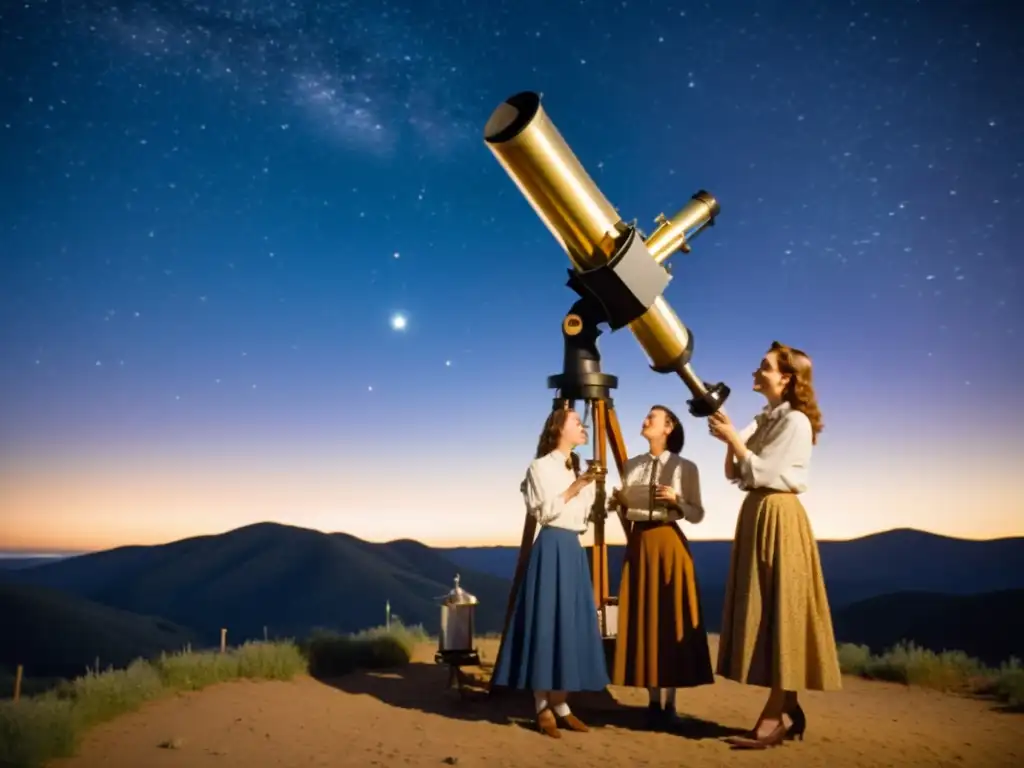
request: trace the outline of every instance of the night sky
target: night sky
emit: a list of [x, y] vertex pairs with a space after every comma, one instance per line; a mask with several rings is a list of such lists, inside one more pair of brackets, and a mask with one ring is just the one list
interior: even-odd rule
[[[482, 142], [483, 125], [502, 100], [523, 89], [543, 92], [545, 110], [613, 205], [648, 231], [703, 187], [721, 201], [718, 223], [675, 257], [667, 298], [696, 336], [694, 367], [703, 378], [734, 387], [728, 409], [740, 427], [764, 404], [750, 389], [750, 373], [775, 338], [812, 354], [825, 421], [806, 504], [821, 538], [844, 538], [904, 525], [970, 538], [1024, 533], [1019, 491], [1024, 360], [1020, 257], [1024, 231], [1024, 12], [1002, 2], [538, 2], [308, 2], [276, 0], [19, 1], [0, 10], [0, 353], [0, 549], [83, 549], [165, 541], [267, 519], [383, 540], [408, 536], [431, 543], [518, 543], [523, 513], [519, 484], [552, 399], [545, 378], [561, 368], [561, 319], [575, 297], [564, 285], [567, 257]], [[677, 378], [654, 374], [630, 332], [603, 335], [604, 370], [621, 378], [615, 401], [631, 454], [641, 453], [640, 420], [656, 401], [685, 413], [688, 392]], [[707, 516], [693, 538], [731, 537], [741, 496], [721, 476], [722, 446], [689, 416], [686, 454], [701, 467]]]

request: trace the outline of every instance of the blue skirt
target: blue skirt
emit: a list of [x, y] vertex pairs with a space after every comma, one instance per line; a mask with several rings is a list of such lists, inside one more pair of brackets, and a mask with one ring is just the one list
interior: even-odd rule
[[510, 688], [543, 691], [600, 691], [610, 684], [587, 558], [576, 532], [553, 527], [544, 527], [536, 538], [530, 554], [527, 567], [517, 594], [507, 635], [499, 651], [492, 679], [492, 684]]

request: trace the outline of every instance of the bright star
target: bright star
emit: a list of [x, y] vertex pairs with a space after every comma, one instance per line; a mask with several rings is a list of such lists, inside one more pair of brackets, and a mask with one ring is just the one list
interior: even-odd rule
[[400, 331], [404, 331], [407, 325], [407, 320], [405, 316], [401, 314], [396, 314], [391, 317], [390, 323], [393, 330]]

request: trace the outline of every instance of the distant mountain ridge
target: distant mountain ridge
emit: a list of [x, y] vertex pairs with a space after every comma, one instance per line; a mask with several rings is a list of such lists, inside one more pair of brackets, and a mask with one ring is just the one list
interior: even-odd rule
[[[49, 587], [127, 611], [158, 615], [213, 638], [226, 626], [233, 641], [262, 636], [264, 625], [272, 636], [303, 636], [316, 627], [353, 631], [384, 623], [386, 600], [394, 613], [407, 623], [420, 623], [435, 630], [440, 610], [436, 599], [450, 590], [459, 567], [438, 552], [411, 540], [375, 544], [341, 533], [331, 534], [273, 523], [258, 523], [218, 535], [195, 537], [163, 545], [123, 547], [14, 571], [0, 571], [0, 581]], [[462, 567], [462, 584], [481, 599], [476, 621], [481, 632], [499, 629], [508, 592], [508, 580]]]
[[17, 570], [34, 567], [45, 564], [57, 562], [72, 555], [50, 556], [40, 556], [8, 555], [0, 553], [0, 570]]
[[[477, 632], [500, 630], [518, 547], [433, 549], [410, 539], [374, 544], [343, 533], [327, 533], [272, 523], [259, 523], [217, 535], [195, 537], [163, 545], [124, 547], [15, 570], [0, 569], [0, 582], [59, 590], [72, 599], [102, 604], [81, 615], [101, 618], [99, 609], [112, 608], [141, 615], [133, 632], [153, 639], [139, 628], [156, 615], [180, 633], [194, 633], [202, 644], [216, 644], [220, 627], [227, 627], [231, 643], [262, 636], [264, 626], [272, 637], [303, 636], [318, 627], [351, 632], [384, 623], [384, 602], [389, 601], [394, 616], [436, 632], [439, 613], [437, 598], [448, 591], [457, 572], [464, 587], [478, 596]], [[902, 639], [912, 639], [934, 649], [957, 648], [994, 662], [1010, 654], [1024, 655], [1024, 633], [1016, 616], [1024, 616], [1024, 538], [977, 541], [961, 540], [903, 528], [848, 541], [823, 541], [820, 549], [838, 640], [868, 644], [877, 652]], [[730, 541], [693, 541], [692, 545], [708, 630], [718, 632], [731, 549]], [[610, 548], [611, 592], [616, 592], [623, 547]], [[57, 625], [72, 610], [55, 598], [39, 602], [52, 608]], [[970, 617], [969, 626], [955, 628], [957, 616]], [[128, 619], [103, 618], [111, 624]]]
[[[900, 592], [924, 592], [948, 595], [968, 595], [1024, 588], [1024, 536], [982, 541], [958, 539], [912, 529], [895, 529], [851, 540], [818, 542], [831, 607], [834, 614], [863, 600]], [[732, 541], [689, 541], [701, 594], [707, 629], [719, 631], [732, 546]], [[519, 547], [462, 547], [439, 550], [449, 559], [462, 566], [509, 578], [514, 572]], [[609, 578], [612, 594], [617, 592], [625, 547], [617, 545], [609, 547]], [[854, 641], [855, 637], [839, 635], [842, 641]]]
[[[911, 529], [896, 529], [850, 540], [818, 542], [822, 564], [833, 608], [880, 595], [905, 591], [920, 591], [950, 594], [969, 594], [1024, 588], [1024, 536], [983, 541], [958, 539]], [[711, 605], [706, 605], [710, 619], [722, 600], [715, 595], [723, 590], [727, 579], [732, 541], [691, 541], [690, 546], [702, 592]], [[460, 547], [439, 550], [449, 559], [462, 566], [509, 578], [514, 572], [519, 547]], [[624, 552], [623, 545], [609, 546], [609, 577], [613, 592], [617, 589]]]

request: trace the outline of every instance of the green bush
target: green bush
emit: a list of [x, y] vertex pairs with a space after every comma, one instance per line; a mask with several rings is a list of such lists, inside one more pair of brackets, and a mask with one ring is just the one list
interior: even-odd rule
[[911, 643], [900, 643], [879, 656], [872, 655], [866, 646], [840, 646], [840, 664], [844, 672], [874, 679], [932, 688], [947, 691], [961, 691], [975, 688], [981, 679], [992, 677], [992, 671], [976, 660], [959, 651], [944, 651], [940, 653], [921, 648]]
[[73, 704], [74, 725], [80, 729], [88, 728], [138, 708], [145, 702], [164, 694], [164, 685], [158, 670], [146, 661], [138, 660], [122, 670], [109, 669], [103, 673], [95, 670], [58, 688], [56, 694], [61, 699], [70, 700]]
[[993, 687], [993, 694], [1014, 708], [1024, 708], [1024, 667], [1018, 659], [1014, 658], [1002, 666], [998, 672]]
[[870, 650], [866, 645], [846, 644], [838, 645], [838, 656], [841, 670], [845, 674], [867, 677], [867, 670], [872, 658]]
[[35, 768], [54, 758], [72, 756], [77, 743], [77, 733], [72, 700], [60, 699], [51, 692], [30, 699], [24, 699], [16, 703], [10, 700], [0, 702], [0, 766], [7, 768]]
[[416, 645], [429, 639], [421, 627], [408, 627], [394, 623], [388, 628], [380, 627], [363, 631], [352, 636], [326, 631], [317, 631], [308, 640], [305, 649], [309, 662], [309, 671], [314, 677], [325, 678], [338, 677], [360, 669], [383, 669], [403, 666], [409, 662]]
[[174, 690], [198, 690], [217, 683], [237, 678], [238, 662], [235, 652], [220, 653], [212, 652], [196, 653], [181, 652], [161, 655], [153, 664], [160, 678], [166, 686]]

